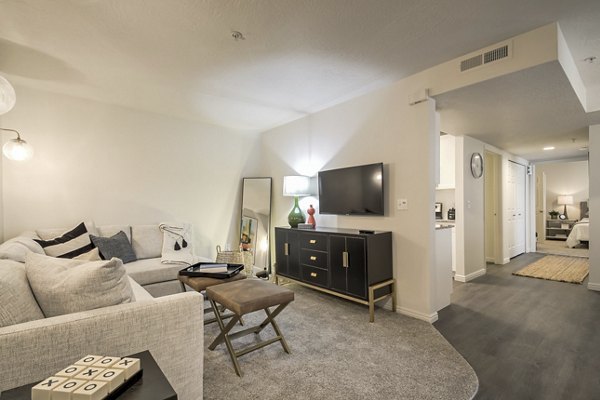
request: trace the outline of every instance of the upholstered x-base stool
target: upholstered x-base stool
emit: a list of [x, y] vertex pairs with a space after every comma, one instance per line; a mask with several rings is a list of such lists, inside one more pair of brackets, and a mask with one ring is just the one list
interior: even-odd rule
[[[186, 290], [185, 284], [186, 285], [200, 293], [204, 291], [209, 287], [239, 280], [246, 279], [246, 274], [242, 273], [238, 273], [232, 277], [223, 279], [207, 277], [192, 277], [184, 275], [177, 275], [184, 293]], [[207, 325], [217, 321], [216, 317], [211, 318], [205, 318], [204, 325]], [[213, 308], [209, 307], [204, 309], [204, 314], [212, 312]], [[224, 319], [231, 318], [234, 314], [230, 314], [226, 315], [222, 315], [221, 318]], [[243, 320], [239, 322], [243, 325]]]
[[[218, 322], [221, 332], [208, 348], [213, 351], [220, 343], [225, 342], [236, 372], [241, 378], [242, 372], [238, 361], [238, 357], [279, 341], [286, 353], [291, 353], [275, 319], [288, 304], [294, 300], [294, 292], [286, 288], [278, 286], [272, 283], [256, 279], [249, 279], [208, 287], [206, 292]], [[231, 340], [253, 333], [258, 334], [270, 323], [277, 335], [273, 338], [265, 340], [237, 351], [233, 347]], [[267, 317], [261, 324], [232, 333], [229, 333], [243, 315], [264, 309]], [[223, 306], [234, 314], [231, 320], [225, 325], [217, 303]], [[272, 311], [268, 310], [272, 306], [278, 306]]]

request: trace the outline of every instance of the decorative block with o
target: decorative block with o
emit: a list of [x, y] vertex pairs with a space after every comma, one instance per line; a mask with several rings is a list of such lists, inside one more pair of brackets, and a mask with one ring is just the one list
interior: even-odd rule
[[93, 381], [89, 381], [73, 392], [72, 396], [72, 400], [100, 400], [104, 398], [108, 393], [108, 384], [105, 382]]
[[46, 379], [41, 382], [33, 387], [31, 394], [32, 400], [51, 400], [52, 391], [56, 388], [68, 379], [64, 377], [58, 377], [54, 376]]

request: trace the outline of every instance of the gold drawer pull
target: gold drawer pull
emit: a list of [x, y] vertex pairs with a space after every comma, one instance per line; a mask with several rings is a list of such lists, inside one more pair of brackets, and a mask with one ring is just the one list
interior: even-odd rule
[[313, 272], [312, 273], [311, 271], [310, 276], [314, 278], [317, 277], [317, 273]]
[[317, 257], [316, 256], [312, 256], [311, 255], [310, 260], [315, 261], [317, 260]]
[[315, 244], [318, 242], [314, 239], [313, 239], [308, 242], [311, 244]]
[[285, 256], [289, 256], [289, 245], [288, 243], [284, 243], [284, 254]]
[[342, 254], [342, 267], [347, 268], [349, 267], [348, 252], [344, 251]]

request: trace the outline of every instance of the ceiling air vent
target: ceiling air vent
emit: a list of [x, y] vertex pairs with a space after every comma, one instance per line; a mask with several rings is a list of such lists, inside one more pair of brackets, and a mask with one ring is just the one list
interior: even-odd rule
[[508, 57], [508, 45], [504, 45], [504, 46], [485, 52], [483, 56], [484, 60], [484, 64], [487, 64], [494, 61]]
[[505, 43], [498, 47], [484, 49], [474, 56], [472, 56], [460, 62], [460, 71], [463, 72], [495, 62], [506, 58], [511, 57], [511, 42]]
[[482, 65], [482, 55], [480, 54], [478, 55], [465, 60], [461, 61], [460, 68], [461, 72], [477, 67], [481, 65]]

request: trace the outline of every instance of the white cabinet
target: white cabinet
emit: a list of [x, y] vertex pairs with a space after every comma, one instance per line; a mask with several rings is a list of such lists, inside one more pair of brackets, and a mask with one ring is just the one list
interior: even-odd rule
[[440, 136], [440, 140], [439, 153], [440, 157], [439, 184], [437, 185], [437, 189], [455, 189], [455, 137], [446, 133], [445, 135]]

